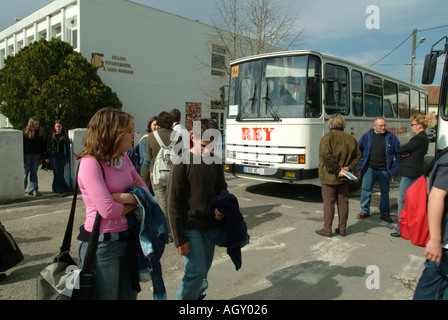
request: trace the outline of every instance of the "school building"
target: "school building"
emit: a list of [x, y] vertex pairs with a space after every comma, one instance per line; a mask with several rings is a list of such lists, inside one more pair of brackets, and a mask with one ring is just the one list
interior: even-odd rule
[[[58, 38], [69, 43], [98, 68], [98, 73], [104, 83], [116, 92], [123, 104], [123, 110], [135, 114], [136, 139], [145, 133], [148, 120], [160, 112], [178, 108], [182, 113], [182, 123], [187, 124], [195, 119], [213, 117], [223, 129], [224, 125], [224, 109], [219, 105], [220, 87], [228, 82], [225, 70], [225, 49], [212, 41], [214, 31], [211, 26], [126, 0], [55, 0], [42, 8], [23, 18], [0, 32], [0, 69], [4, 66], [5, 57], [15, 54], [32, 42], [42, 39]], [[2, 115], [0, 127], [9, 127], [7, 119]]]

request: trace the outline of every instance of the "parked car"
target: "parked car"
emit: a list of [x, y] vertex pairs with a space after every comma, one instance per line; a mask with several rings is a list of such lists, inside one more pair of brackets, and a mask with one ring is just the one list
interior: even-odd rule
[[428, 128], [426, 131], [428, 138], [429, 141], [434, 142], [436, 139], [436, 130], [431, 128]]

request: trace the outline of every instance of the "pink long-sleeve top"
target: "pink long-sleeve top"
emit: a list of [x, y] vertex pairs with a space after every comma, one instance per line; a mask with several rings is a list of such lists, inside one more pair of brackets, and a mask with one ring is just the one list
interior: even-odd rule
[[78, 182], [82, 197], [86, 207], [86, 219], [84, 225], [85, 230], [91, 232], [93, 227], [97, 210], [102, 217], [100, 228], [100, 233], [117, 232], [128, 230], [128, 223], [126, 217], [122, 215], [123, 205], [114, 201], [111, 195], [113, 193], [123, 193], [134, 184], [134, 179], [140, 180], [140, 185], [149, 190], [135, 169], [127, 154], [124, 154], [122, 166], [118, 168], [107, 163], [101, 162], [104, 170], [105, 178], [104, 181], [100, 165], [94, 157], [88, 156], [81, 159], [78, 175]]

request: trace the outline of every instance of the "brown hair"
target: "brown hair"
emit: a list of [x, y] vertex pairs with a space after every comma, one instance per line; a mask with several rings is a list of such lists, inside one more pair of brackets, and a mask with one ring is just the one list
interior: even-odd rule
[[62, 127], [61, 135], [62, 135], [64, 142], [67, 142], [68, 140], [68, 135], [64, 125], [61, 120], [56, 120], [53, 125], [53, 130], [52, 137], [55, 137], [56, 131], [55, 126], [56, 124], [60, 124]]
[[163, 111], [157, 116], [157, 123], [161, 128], [172, 129], [173, 121], [173, 119], [169, 112]]
[[26, 138], [31, 140], [39, 137], [42, 136], [42, 130], [40, 124], [38, 130], [35, 130], [34, 125], [36, 122], [40, 122], [39, 121], [37, 118], [31, 117], [29, 120], [27, 125], [25, 129], [24, 130], [24, 135]]
[[157, 116], [153, 116], [149, 121], [147, 125], [147, 132], [152, 132], [151, 127], [152, 123], [155, 121], [157, 121]]
[[84, 144], [85, 146], [81, 153], [76, 156], [80, 158], [90, 155], [101, 161], [115, 163], [122, 155], [119, 148], [120, 139], [133, 127], [133, 116], [125, 112], [108, 107], [101, 109], [94, 114], [90, 120], [87, 127], [87, 132], [84, 138]]

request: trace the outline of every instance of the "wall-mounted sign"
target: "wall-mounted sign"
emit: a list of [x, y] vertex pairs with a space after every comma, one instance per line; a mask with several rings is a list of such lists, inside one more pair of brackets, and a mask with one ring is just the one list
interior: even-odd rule
[[112, 55], [110, 59], [105, 58], [103, 53], [92, 53], [92, 57], [91, 62], [97, 69], [101, 68], [105, 71], [110, 72], [116, 72], [124, 74], [129, 74], [133, 76], [134, 72], [131, 64], [127, 62], [127, 58], [122, 56]]

